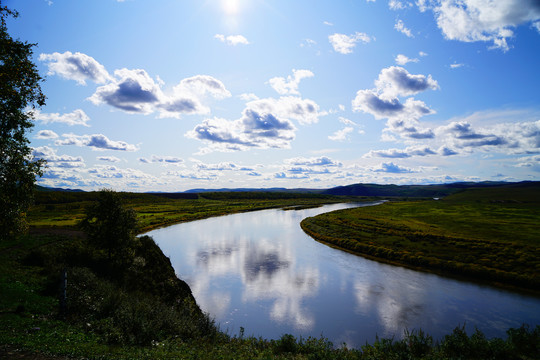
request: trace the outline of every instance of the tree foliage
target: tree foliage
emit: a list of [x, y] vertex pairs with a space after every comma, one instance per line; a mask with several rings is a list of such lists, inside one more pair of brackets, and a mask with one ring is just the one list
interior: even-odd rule
[[41, 90], [40, 84], [42, 81], [35, 64], [31, 61], [33, 44], [12, 39], [7, 30], [6, 18], [10, 16], [17, 17], [18, 13], [0, 5], [0, 153], [0, 238], [5, 238], [17, 234], [26, 228], [25, 214], [31, 202], [36, 179], [36, 175], [42, 176], [43, 161], [34, 161], [31, 155], [32, 150], [27, 139], [27, 132], [33, 127], [32, 112], [28, 110], [45, 105], [45, 97]]
[[112, 190], [108, 189], [103, 189], [98, 194], [98, 198], [96, 202], [87, 208], [85, 217], [80, 224], [88, 237], [89, 243], [99, 249], [104, 249], [108, 251], [108, 256], [110, 260], [122, 261], [123, 258], [128, 258], [132, 251], [137, 227], [137, 218], [134, 210], [125, 208], [122, 203], [120, 195]]

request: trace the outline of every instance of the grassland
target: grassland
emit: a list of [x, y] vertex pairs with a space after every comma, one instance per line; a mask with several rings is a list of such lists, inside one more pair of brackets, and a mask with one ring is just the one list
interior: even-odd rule
[[467, 277], [496, 284], [540, 293], [540, 186], [536, 183], [527, 185], [472, 189], [457, 193], [440, 200], [396, 202], [389, 202], [380, 206], [349, 209], [323, 214], [303, 220], [301, 226], [314, 239], [363, 256], [434, 272]]
[[[297, 206], [311, 207], [329, 203], [343, 202], [351, 199], [346, 197], [310, 194], [273, 193], [251, 192], [241, 192], [237, 193], [205, 193], [200, 195], [156, 194], [121, 193], [125, 206], [136, 211], [139, 223], [139, 232], [142, 233], [157, 228], [177, 223], [202, 219], [214, 216], [273, 208]], [[70, 192], [60, 192], [36, 192], [36, 204], [28, 211], [27, 218], [30, 226], [34, 228], [76, 228], [77, 224], [84, 216], [85, 208], [95, 200], [96, 193]]]
[[[12, 241], [0, 240], [0, 358], [51, 359], [69, 358], [104, 359], [327, 359], [531, 359], [540, 354], [540, 325], [533, 328], [526, 326], [508, 330], [506, 339], [488, 339], [479, 331], [469, 335], [460, 327], [440, 340], [420, 331], [407, 332], [402, 340], [379, 339], [358, 349], [337, 348], [324, 338], [300, 339], [286, 333], [278, 340], [271, 340], [224, 333], [192, 302], [189, 290], [175, 276], [170, 262], [148, 236], [138, 239], [131, 261], [123, 267], [105, 262], [105, 254], [88, 246], [75, 224], [82, 218], [85, 206], [95, 200], [94, 193], [60, 193], [38, 194], [37, 203], [28, 214], [34, 233]], [[345, 199], [324, 196], [249, 194], [207, 194], [189, 199], [165, 195], [133, 194], [125, 193], [123, 197], [127, 206], [136, 210], [142, 225], [140, 231], [177, 222], [197, 219], [229, 213], [276, 207], [291, 209], [296, 206], [309, 207]], [[68, 267], [68, 313], [63, 315], [59, 310], [58, 281], [60, 269]], [[516, 212], [534, 217], [539, 209], [532, 204], [527, 212], [525, 200], [517, 203]], [[403, 226], [422, 223], [415, 220], [409, 223], [403, 219]], [[478, 212], [482, 209], [484, 200], [479, 196]], [[528, 246], [534, 236], [519, 243]], [[369, 209], [384, 210], [388, 205]], [[530, 220], [522, 222], [534, 227]], [[413, 202], [404, 204], [414, 207]]]

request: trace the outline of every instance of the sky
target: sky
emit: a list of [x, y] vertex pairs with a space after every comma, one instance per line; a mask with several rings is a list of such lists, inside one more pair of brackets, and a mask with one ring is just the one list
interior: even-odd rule
[[47, 160], [46, 172], [37, 182], [43, 186], [90, 190], [109, 188], [120, 191], [183, 191], [200, 188], [326, 188], [357, 183], [400, 184], [432, 184], [465, 181], [507, 181], [540, 180], [540, 6], [539, 0], [182, 0], [2, 0], [2, 4], [18, 11], [20, 16], [7, 22], [11, 36], [35, 44], [33, 60], [44, 80], [41, 87], [47, 98], [46, 105], [34, 112], [35, 127], [29, 135], [34, 157]]

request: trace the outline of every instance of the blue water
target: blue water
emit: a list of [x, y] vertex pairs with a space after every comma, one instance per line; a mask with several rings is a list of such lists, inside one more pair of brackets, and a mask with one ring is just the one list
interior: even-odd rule
[[287, 211], [274, 209], [219, 217], [175, 225], [148, 233], [170, 259], [179, 277], [189, 284], [199, 306], [213, 317], [223, 330], [237, 336], [243, 326], [245, 334], [275, 339], [286, 333], [304, 337], [326, 337], [337, 346], [344, 343], [351, 348], [375, 341], [375, 336], [401, 338], [405, 329], [421, 329], [438, 339], [464, 323], [470, 333], [477, 327], [488, 337], [506, 337], [506, 329], [526, 323], [534, 327], [540, 324], [540, 299], [507, 291], [371, 261], [318, 243], [304, 233], [299, 225], [303, 218], [360, 204], [337, 204], [314, 209]]

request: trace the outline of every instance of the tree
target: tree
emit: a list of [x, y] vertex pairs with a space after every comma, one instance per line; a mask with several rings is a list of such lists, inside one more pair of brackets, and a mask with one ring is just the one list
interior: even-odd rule
[[109, 189], [103, 189], [98, 194], [97, 202], [93, 204], [86, 209], [86, 217], [81, 221], [81, 225], [87, 236], [90, 244], [99, 249], [104, 249], [108, 251], [109, 260], [114, 260], [122, 262], [132, 253], [137, 225], [136, 212], [123, 206], [119, 194]]
[[42, 175], [43, 160], [35, 161], [31, 155], [32, 149], [26, 136], [28, 131], [33, 127], [32, 112], [28, 109], [35, 109], [45, 104], [45, 97], [41, 90], [40, 84], [43, 80], [38, 73], [36, 65], [31, 61], [33, 44], [13, 39], [7, 32], [6, 18], [10, 16], [17, 17], [18, 13], [0, 5], [0, 157], [0, 240], [16, 235], [27, 228], [25, 213], [32, 201], [36, 177]]

